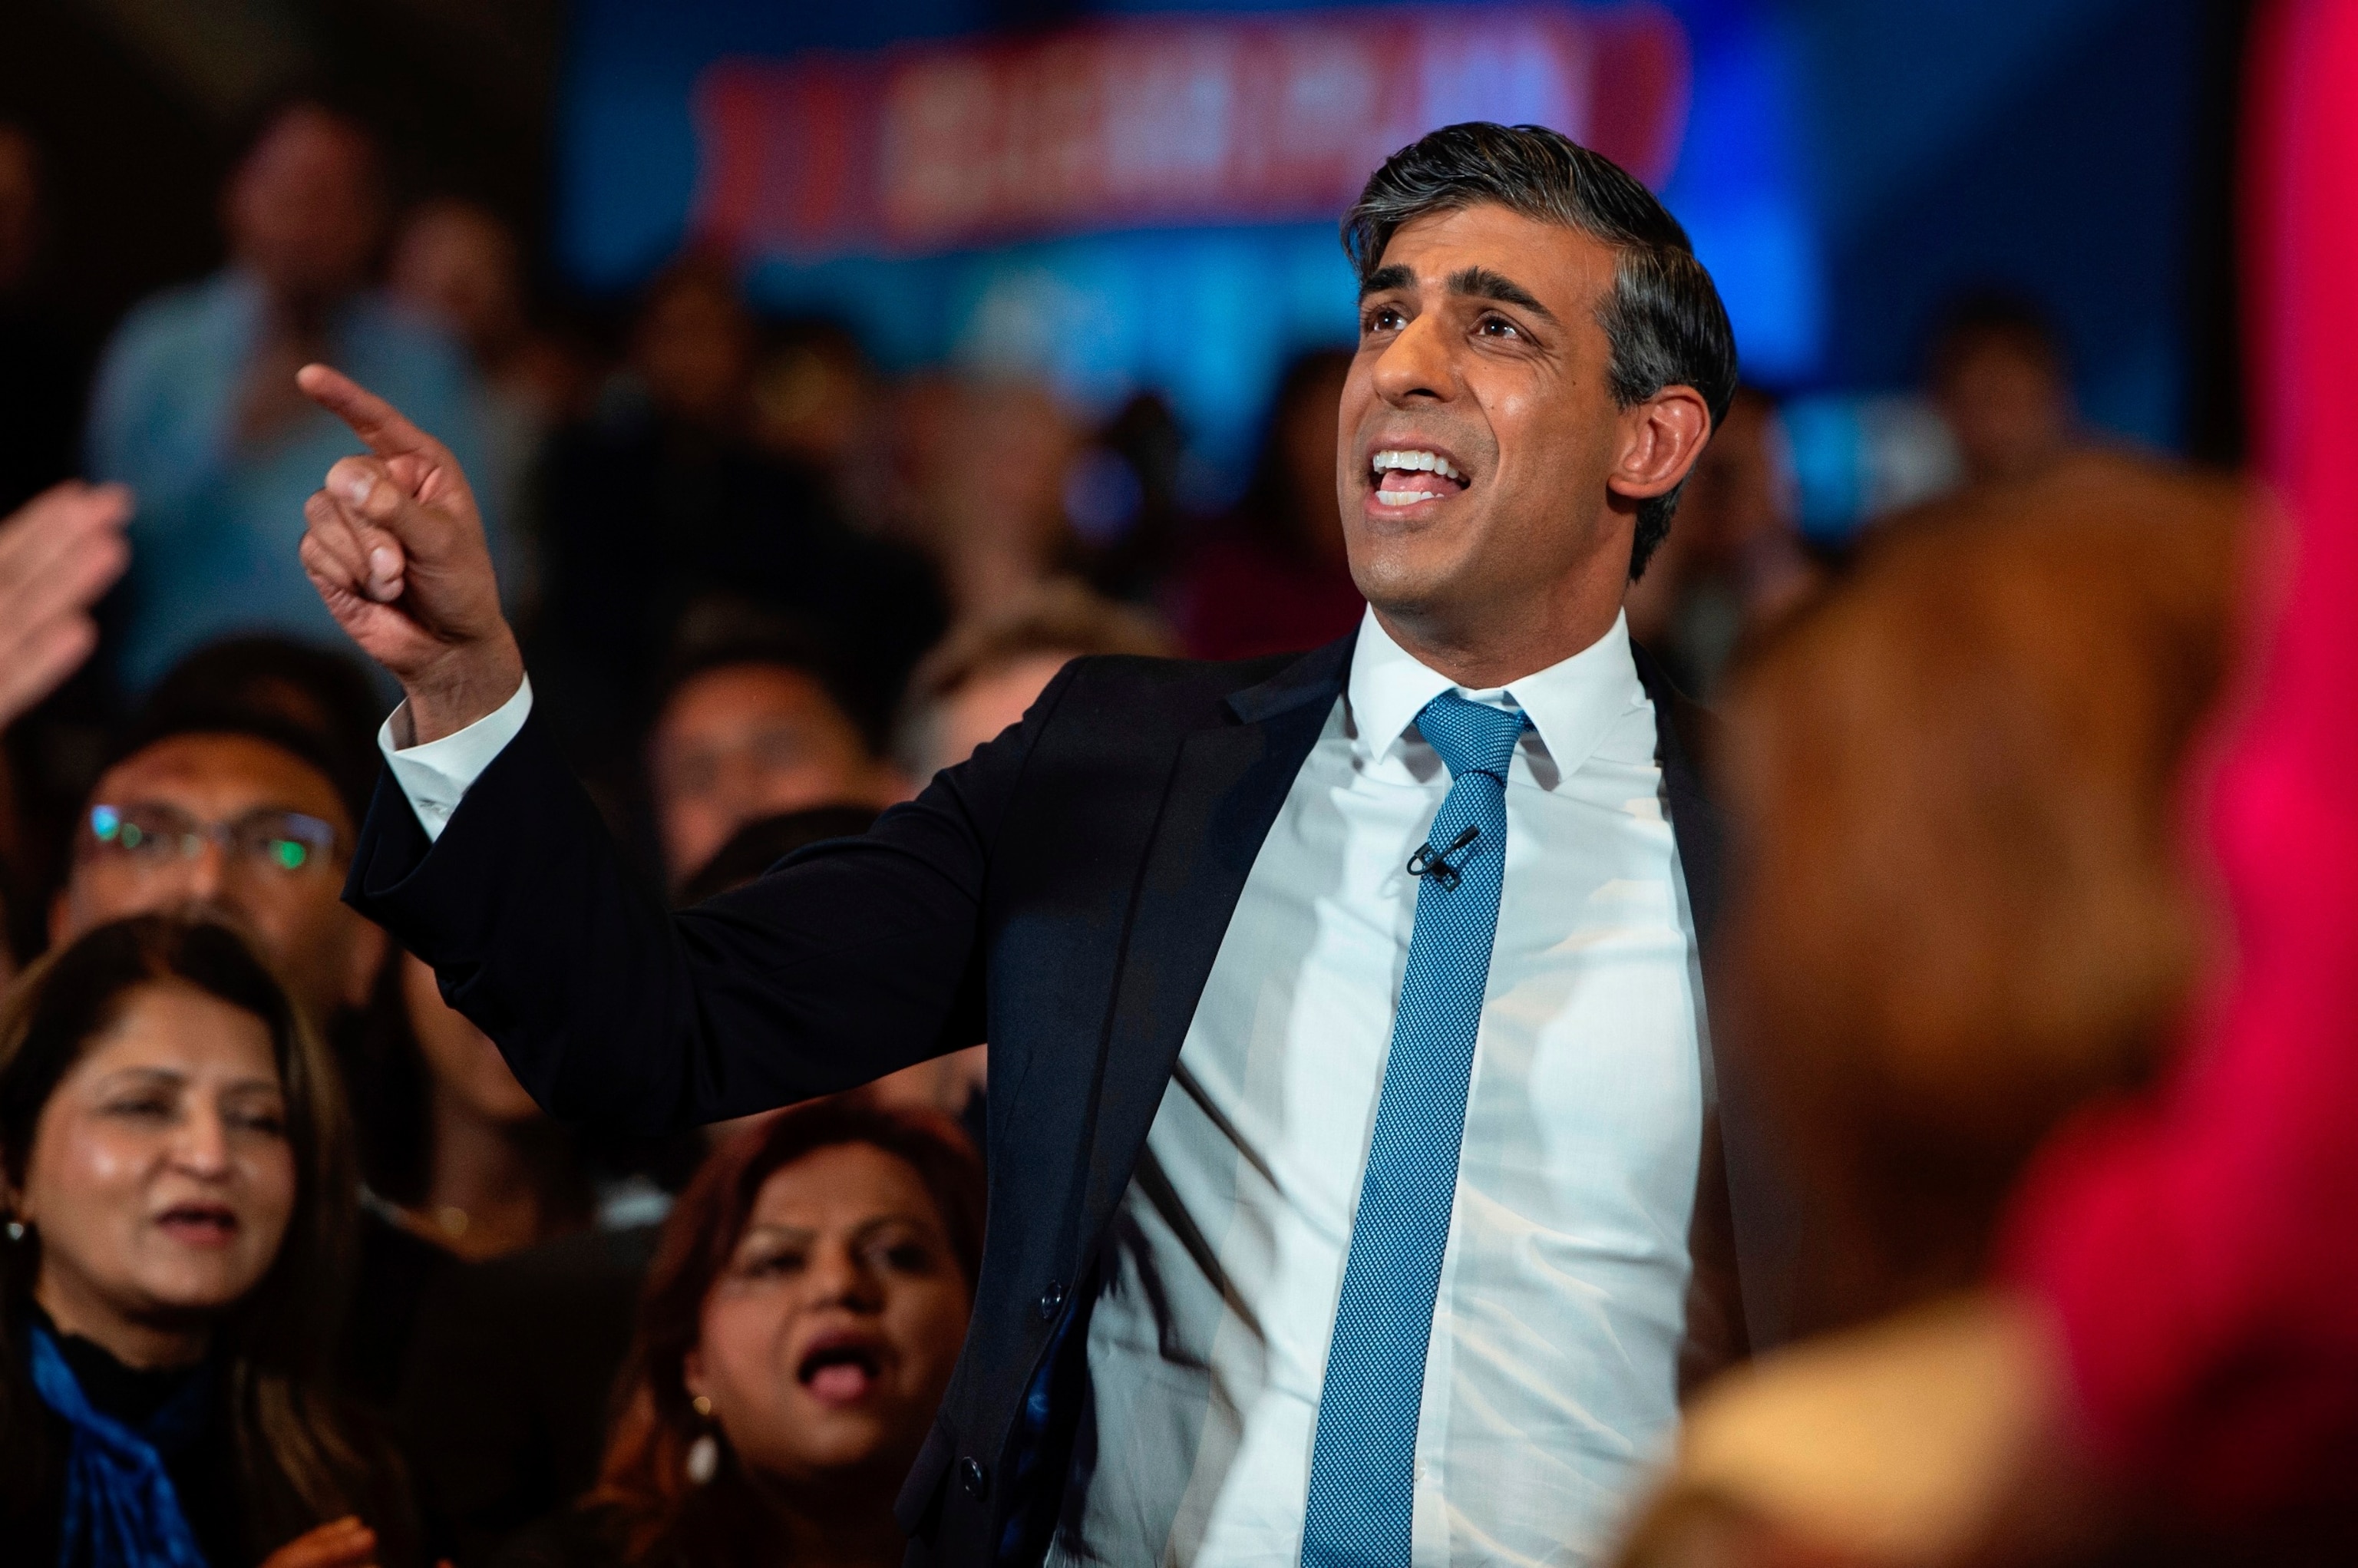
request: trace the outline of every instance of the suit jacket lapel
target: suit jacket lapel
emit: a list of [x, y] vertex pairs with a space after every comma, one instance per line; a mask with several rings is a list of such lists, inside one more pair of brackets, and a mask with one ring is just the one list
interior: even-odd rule
[[1229, 697], [1225, 720], [1187, 735], [1178, 751], [1135, 887], [1116, 988], [1092, 1088], [1090, 1161], [1073, 1234], [1081, 1239], [1100, 1237], [1133, 1171], [1241, 891], [1267, 834], [1347, 680], [1355, 634], [1305, 655], [1271, 680]]

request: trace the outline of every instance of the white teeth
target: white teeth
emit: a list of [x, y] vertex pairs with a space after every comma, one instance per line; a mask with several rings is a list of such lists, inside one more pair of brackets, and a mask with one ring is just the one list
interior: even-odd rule
[[1379, 489], [1376, 493], [1379, 503], [1388, 506], [1406, 506], [1423, 502], [1437, 500], [1443, 498], [1434, 492], [1421, 491], [1398, 491]]
[[1375, 453], [1370, 466], [1379, 474], [1388, 470], [1416, 471], [1433, 471], [1446, 477], [1463, 481], [1463, 476], [1447, 460], [1433, 452], [1417, 449], [1389, 449]]

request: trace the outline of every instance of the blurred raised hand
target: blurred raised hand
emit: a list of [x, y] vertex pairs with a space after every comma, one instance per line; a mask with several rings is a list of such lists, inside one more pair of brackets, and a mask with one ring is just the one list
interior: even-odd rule
[[345, 422], [370, 449], [370, 454], [340, 460], [307, 503], [301, 560], [331, 614], [361, 648], [397, 677], [408, 699], [401, 744], [423, 743], [454, 732], [493, 711], [516, 692], [525, 672], [515, 640], [500, 609], [496, 579], [475, 498], [449, 450], [384, 401], [326, 365], [311, 364], [297, 373], [300, 390]]
[[132, 492], [121, 485], [94, 486], [70, 481], [45, 492], [0, 523], [0, 730], [46, 697], [88, 657], [97, 643], [97, 629], [89, 611], [128, 564], [129, 549], [122, 532], [133, 511]]

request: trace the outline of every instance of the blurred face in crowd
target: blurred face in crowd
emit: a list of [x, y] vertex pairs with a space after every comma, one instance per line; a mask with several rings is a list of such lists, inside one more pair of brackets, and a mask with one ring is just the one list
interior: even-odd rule
[[491, 1126], [535, 1120], [542, 1113], [488, 1036], [442, 1000], [431, 968], [411, 954], [402, 956], [404, 992], [412, 1029], [433, 1081], [435, 1095], [471, 1119]]
[[260, 1281], [276, 1255], [297, 1200], [296, 1165], [285, 1131], [287, 1108], [268, 1029], [261, 1019], [189, 985], [168, 981], [141, 985], [60, 1081], [38, 1115], [14, 1208], [41, 1239], [36, 1297], [59, 1326], [139, 1360], [139, 1345], [185, 1336], [233, 1305]]
[[640, 319], [634, 344], [634, 363], [656, 406], [675, 417], [719, 429], [736, 428], [745, 416], [752, 341], [752, 323], [734, 290], [718, 275], [692, 269], [658, 283]]
[[[1360, 301], [1360, 342], [1341, 397], [1338, 493], [1353, 576], [1359, 589], [1393, 625], [1422, 626], [1446, 641], [1456, 628], [1537, 612], [1533, 595], [1589, 596], [1600, 583], [1617, 603], [1629, 555], [1637, 500], [1670, 490], [1693, 460], [1693, 449], [1666, 445], [1656, 410], [1667, 409], [1699, 446], [1709, 424], [1700, 398], [1683, 387], [1629, 410], [1617, 409], [1606, 381], [1611, 349], [1595, 314], [1615, 276], [1615, 251], [1589, 235], [1486, 203], [1414, 219], [1392, 235]], [[1648, 469], [1654, 454], [1684, 450], [1670, 470]]]
[[1724, 422], [1695, 465], [1669, 539], [1691, 528], [1714, 559], [1736, 552], [1756, 536], [1789, 526], [1776, 447], [1776, 415], [1767, 396], [1749, 390], [1737, 394]]
[[1687, 595], [1701, 582], [1714, 579], [1734, 592], [1747, 633], [1777, 619], [1805, 598], [1819, 578], [1794, 526], [1780, 428], [1773, 402], [1765, 395], [1749, 388], [1739, 391], [1689, 478], [1673, 525], [1639, 580], [1630, 586], [1625, 603], [1631, 635], [1644, 646], [1680, 636], [1676, 621]]
[[414, 307], [439, 319], [481, 359], [493, 355], [520, 330], [523, 313], [518, 256], [513, 235], [492, 214], [470, 203], [448, 200], [427, 203], [407, 219], [395, 245], [387, 277], [392, 292]]
[[1346, 555], [1345, 538], [1335, 503], [1335, 455], [1338, 442], [1337, 410], [1348, 373], [1348, 364], [1337, 360], [1327, 373], [1319, 374], [1280, 413], [1282, 447], [1302, 543], [1322, 558], [1339, 560]]
[[1954, 343], [1935, 388], [1935, 399], [1957, 442], [1969, 476], [1977, 481], [2024, 478], [2057, 455], [2069, 444], [2073, 418], [2071, 394], [2059, 362], [2047, 347], [2018, 332], [1985, 331]]
[[972, 1302], [938, 1212], [916, 1172], [896, 1156], [864, 1142], [819, 1149], [773, 1173], [762, 1187], [730, 1260], [705, 1300], [698, 1343], [685, 1358], [687, 1390], [711, 1400], [711, 1413], [741, 1465], [756, 1474], [798, 1484], [858, 1474], [899, 1476], [914, 1457], [941, 1400], [963, 1337]]
[[1036, 383], [1016, 380], [968, 385], [961, 410], [963, 429], [948, 455], [954, 483], [973, 506], [975, 515], [996, 528], [1008, 545], [1034, 549], [1051, 542], [1063, 526], [1063, 489], [1066, 471], [1082, 440], [1082, 432], [1053, 391]]
[[180, 912], [222, 920], [253, 939], [316, 1021], [365, 1002], [384, 950], [382, 933], [341, 903], [339, 896], [354, 828], [330, 781], [301, 759], [261, 739], [239, 734], [189, 734], [169, 737], [129, 756], [102, 776], [76, 831], [73, 872], [51, 912], [51, 937], [59, 945], [106, 921], [136, 914]]
[[852, 352], [820, 342], [794, 345], [764, 359], [754, 374], [752, 385], [753, 438], [764, 450], [788, 460], [813, 464], [828, 472], [839, 471], [854, 458], [856, 446], [868, 437], [875, 393], [866, 366]]
[[1071, 537], [1063, 498], [1067, 476], [1086, 433], [1051, 389], [1035, 382], [1001, 379], [956, 384], [936, 403], [924, 395], [913, 400], [922, 421], [912, 442], [916, 505], [927, 545], [940, 562], [954, 607], [959, 614], [990, 614], [1034, 586], [1053, 570]]
[[225, 222], [233, 254], [287, 304], [321, 306], [361, 284], [384, 227], [384, 202], [374, 150], [364, 133], [352, 124], [317, 106], [303, 105], [287, 112], [267, 130], [233, 178], [226, 200]]
[[882, 804], [899, 795], [898, 780], [872, 754], [860, 731], [816, 679], [802, 672], [773, 664], [724, 665], [695, 675], [675, 691], [657, 719], [651, 758], [658, 823], [667, 866], [676, 881], [699, 868], [741, 826], [763, 816], [831, 803]]
[[1078, 654], [1072, 651], [1055, 650], [1026, 654], [1002, 664], [982, 668], [941, 701], [938, 719], [939, 749], [937, 768], [954, 765], [1019, 720], [1061, 668]]

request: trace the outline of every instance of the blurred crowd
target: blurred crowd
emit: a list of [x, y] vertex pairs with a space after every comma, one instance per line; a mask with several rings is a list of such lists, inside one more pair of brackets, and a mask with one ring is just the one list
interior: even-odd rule
[[[962, 1340], [983, 1228], [981, 1048], [834, 1100], [654, 1145], [554, 1125], [417, 961], [340, 902], [391, 693], [352, 656], [296, 558], [305, 500], [352, 439], [294, 389], [297, 365], [337, 364], [448, 443], [476, 483], [541, 710], [657, 897], [689, 903], [752, 880], [800, 845], [856, 831], [1017, 719], [1066, 660], [1084, 655], [1247, 656], [1322, 644], [1357, 623], [1333, 479], [1346, 346], [1307, 351], [1284, 372], [1242, 490], [1206, 510], [1183, 431], [1152, 393], [1088, 412], [1041, 381], [936, 366], [888, 374], [846, 324], [758, 315], [720, 258], [685, 254], [650, 280], [609, 342], [537, 304], [523, 239], [495, 212], [455, 198], [397, 203], [369, 128], [327, 103], [300, 102], [268, 119], [222, 195], [228, 265], [135, 308], [87, 367], [42, 311], [41, 149], [0, 125], [0, 887], [9, 941], [0, 948], [0, 1144], [9, 1233], [0, 1250], [0, 1537], [49, 1563], [72, 1509], [132, 1508], [155, 1476], [130, 1459], [68, 1465], [79, 1431], [141, 1433], [185, 1503], [193, 1548], [211, 1564], [880, 1563], [901, 1557], [891, 1506]], [[1814, 1217], [1800, 1325], [1830, 1331], [1940, 1300], [1986, 1275], [2008, 1195], [2040, 1141], [2083, 1107], [2164, 1074], [2213, 933], [2176, 828], [2187, 764], [2234, 668], [2244, 492], [2087, 440], [2059, 335], [2022, 300], [1963, 298], [1930, 331], [1922, 396], [1950, 442], [1957, 487], [1833, 546], [1801, 533], [1778, 397], [1747, 386], [1702, 458], [1666, 545], [1630, 593], [1630, 630], [1694, 693], [1725, 699], [1727, 803], [1749, 868], [1733, 922], [1736, 1006], [1712, 1024], [1766, 1063]], [[128, 1216], [214, 1239], [200, 1275], [141, 1253]]]

